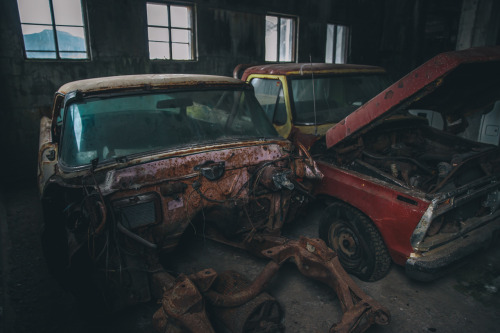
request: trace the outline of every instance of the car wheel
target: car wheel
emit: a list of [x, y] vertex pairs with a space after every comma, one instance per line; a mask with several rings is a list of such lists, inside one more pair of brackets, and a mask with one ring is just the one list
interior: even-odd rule
[[390, 267], [391, 261], [389, 254], [380, 234], [370, 219], [356, 209], [346, 204], [335, 202], [325, 208], [320, 218], [319, 236], [326, 242], [328, 246], [335, 250], [342, 265], [347, 272], [356, 276], [364, 281], [376, 281], [384, 277], [387, 273]]

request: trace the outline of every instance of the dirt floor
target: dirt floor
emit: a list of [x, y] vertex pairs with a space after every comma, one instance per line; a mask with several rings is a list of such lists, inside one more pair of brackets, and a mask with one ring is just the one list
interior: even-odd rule
[[[41, 252], [39, 238], [41, 216], [36, 187], [31, 184], [0, 190], [0, 239], [1, 243], [0, 308], [0, 332], [152, 332], [151, 316], [160, 306], [154, 302], [140, 305], [113, 315], [100, 323], [93, 323], [87, 318], [82, 317], [72, 296], [60, 288], [48, 274]], [[364, 291], [387, 307], [393, 316], [390, 325], [383, 327], [374, 327], [368, 332], [500, 332], [500, 244], [494, 244], [489, 250], [477, 255], [461, 268], [436, 281], [428, 283], [418, 283], [407, 278], [402, 268], [394, 265], [386, 278], [374, 283], [365, 283], [355, 279]], [[278, 299], [285, 310], [285, 320], [286, 332], [327, 332], [331, 325], [340, 319], [340, 307], [335, 293], [323, 285], [302, 276], [293, 265], [285, 265], [269, 287], [269, 292]], [[220, 272], [229, 269], [236, 270], [251, 278], [255, 277], [265, 265], [266, 261], [252, 257], [241, 251], [199, 237], [186, 243], [173, 254], [169, 269], [174, 271], [189, 273], [211, 267]], [[309, 213], [286, 232], [290, 236], [295, 237], [301, 234], [316, 237], [318, 210], [310, 209]]]

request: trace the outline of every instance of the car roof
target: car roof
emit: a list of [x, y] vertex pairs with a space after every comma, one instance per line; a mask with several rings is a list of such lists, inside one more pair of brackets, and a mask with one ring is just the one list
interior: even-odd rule
[[114, 90], [129, 90], [141, 88], [162, 89], [172, 87], [187, 86], [202, 86], [206, 87], [215, 86], [224, 86], [228, 85], [237, 86], [242, 86], [246, 85], [240, 80], [222, 76], [192, 74], [143, 74], [139, 75], [131, 75], [104, 77], [94, 78], [70, 82], [65, 84], [59, 88], [58, 93], [66, 94], [72, 91], [90, 92]]
[[356, 110], [326, 132], [326, 143], [328, 148], [336, 145], [348, 138], [352, 138], [364, 133], [402, 109], [425, 109], [438, 111], [444, 115], [461, 116], [481, 107], [488, 105], [493, 101], [500, 98], [500, 47], [485, 47], [442, 53], [429, 60], [393, 84]]
[[334, 74], [357, 73], [361, 72], [372, 73], [385, 73], [385, 69], [381, 67], [376, 66], [349, 64], [338, 64], [316, 63], [279, 63], [275, 64], [268, 64], [253, 66], [246, 68], [242, 77], [243, 80], [251, 74], [287, 75], [285, 76], [294, 75], [319, 74]]

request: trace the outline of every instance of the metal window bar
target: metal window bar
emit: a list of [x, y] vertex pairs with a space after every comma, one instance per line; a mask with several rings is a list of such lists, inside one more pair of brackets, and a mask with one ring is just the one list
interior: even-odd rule
[[333, 35], [332, 50], [333, 48], [332, 57], [332, 63], [336, 63], [337, 42], [337, 29], [338, 25], [336, 24], [334, 24], [333, 27]]
[[[51, 24], [35, 23], [21, 22], [22, 25], [31, 25], [38, 26], [61, 27], [69, 27], [84, 28], [84, 26], [80, 25], [65, 25], [61, 24], [57, 25]], [[178, 28], [181, 29], [183, 28]]]
[[59, 52], [59, 45], [57, 36], [57, 32], [55, 22], [55, 18], [53, 6], [53, 1], [51, 0], [49, 0], [49, 4], [51, 17], [52, 29], [54, 37], [55, 48], [56, 52], [56, 59], [60, 60], [61, 58]]
[[171, 30], [172, 30], [171, 11], [170, 4], [167, 4], [168, 26], [169, 42], [169, 59], [172, 60], [173, 58], [172, 37], [172, 33]]
[[277, 57], [277, 61], [280, 62], [280, 52], [281, 30], [281, 17], [279, 16], [277, 17], [278, 19], [276, 28], [277, 32], [277, 42], [276, 47]]

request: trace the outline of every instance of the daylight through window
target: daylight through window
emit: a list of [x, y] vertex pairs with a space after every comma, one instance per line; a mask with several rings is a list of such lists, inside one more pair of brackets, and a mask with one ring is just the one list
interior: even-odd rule
[[266, 16], [266, 24], [265, 47], [266, 52], [265, 57], [265, 61], [291, 62], [295, 61], [295, 48], [296, 22], [294, 18], [275, 16]]
[[347, 26], [338, 25], [332, 24], [327, 24], [327, 31], [325, 63], [346, 63], [347, 59], [349, 39], [349, 30]]
[[83, 20], [81, 0], [17, 0], [26, 55], [27, 58], [46, 59], [87, 59], [88, 57], [84, 20]]
[[147, 3], [148, 34], [150, 59], [194, 60], [193, 40], [192, 7], [157, 3]]

